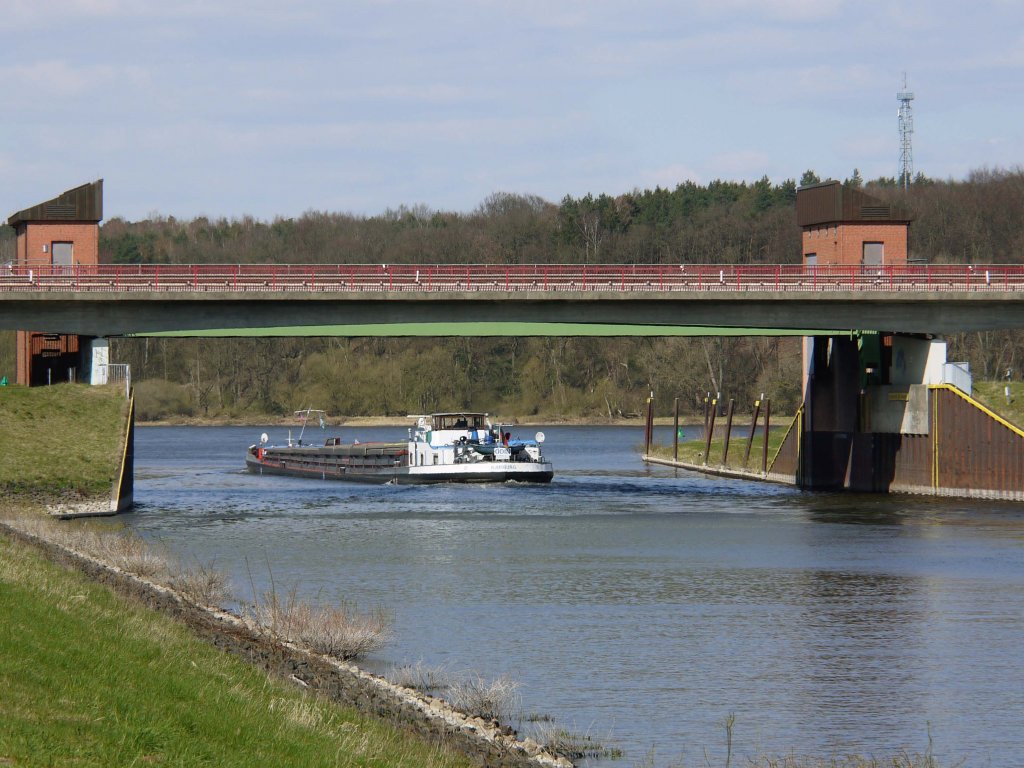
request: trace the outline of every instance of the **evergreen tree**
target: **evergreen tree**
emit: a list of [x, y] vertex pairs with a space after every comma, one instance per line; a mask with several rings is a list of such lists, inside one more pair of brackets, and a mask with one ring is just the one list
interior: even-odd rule
[[800, 181], [800, 186], [807, 186], [820, 183], [821, 181], [820, 177], [812, 170], [808, 169], [802, 174]]

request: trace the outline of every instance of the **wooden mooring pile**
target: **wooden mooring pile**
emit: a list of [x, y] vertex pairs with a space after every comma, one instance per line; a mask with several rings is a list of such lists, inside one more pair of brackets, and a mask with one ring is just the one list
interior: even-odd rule
[[[752, 403], [749, 433], [745, 440], [745, 450], [742, 467], [745, 474], [758, 433], [761, 424], [761, 444], [760, 471], [762, 476], [767, 474], [769, 466], [769, 440], [771, 421], [771, 401], [763, 395]], [[703, 400], [704, 412], [702, 435], [704, 443], [700, 467], [705, 468], [709, 466], [717, 419], [722, 406], [721, 396], [707, 393]], [[736, 398], [729, 398], [724, 414], [725, 422], [720, 467], [727, 468], [736, 411]], [[654, 425], [654, 396], [653, 391], [647, 401], [644, 446], [644, 456], [651, 459]], [[693, 466], [688, 462], [679, 462], [680, 416], [680, 398], [675, 396], [673, 410], [673, 443], [672, 464]]]

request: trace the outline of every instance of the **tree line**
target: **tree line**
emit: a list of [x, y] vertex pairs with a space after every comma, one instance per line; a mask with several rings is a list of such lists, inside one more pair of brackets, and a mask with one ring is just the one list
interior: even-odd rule
[[[667, 414], [673, 395], [682, 395], [684, 413], [699, 412], [706, 392], [719, 392], [747, 405], [762, 393], [773, 398], [774, 409], [792, 412], [799, 400], [799, 344], [796, 339], [707, 337], [664, 339], [510, 338], [488, 339], [205, 339], [115, 340], [112, 356], [133, 366], [142, 417], [279, 415], [304, 405], [325, 408], [334, 416], [392, 414], [468, 407], [522, 417], [612, 417], [640, 412], [651, 389], [659, 393], [659, 411]], [[250, 217], [184, 220], [156, 215], [135, 223], [113, 217], [100, 227], [100, 254], [104, 263], [513, 263], [796, 263], [801, 259], [800, 232], [795, 219], [796, 180], [773, 183], [766, 177], [754, 182], [715, 181], [600, 195], [566, 196], [557, 204], [532, 195], [495, 192], [468, 214], [403, 206], [372, 217], [322, 211], [265, 221]], [[856, 169], [844, 182], [913, 212], [909, 248], [913, 259], [933, 263], [961, 262], [1024, 263], [1024, 170], [978, 170], [961, 180], [933, 180], [919, 174], [907, 190], [887, 177], [865, 182]], [[951, 358], [970, 361], [977, 378], [997, 377], [1024, 364], [1024, 345], [1018, 332], [991, 332], [951, 337]], [[10, 229], [0, 233], [0, 255], [12, 250]], [[809, 169], [800, 179], [800, 186], [821, 180]]]

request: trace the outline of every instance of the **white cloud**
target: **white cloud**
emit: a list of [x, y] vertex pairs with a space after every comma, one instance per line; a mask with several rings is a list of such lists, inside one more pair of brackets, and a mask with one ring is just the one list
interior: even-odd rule
[[17, 23], [31, 23], [48, 18], [60, 16], [96, 16], [109, 15], [123, 9], [123, 0], [9, 0], [4, 5], [4, 16], [10, 21]]
[[[343, 198], [362, 211], [424, 200], [431, 207], [465, 210], [496, 189], [521, 189], [557, 200], [566, 194], [618, 194], [634, 187], [673, 186], [681, 181], [798, 176], [806, 168], [844, 177], [859, 166], [865, 177], [896, 162], [896, 91], [904, 69], [917, 96], [915, 150], [922, 171], [940, 177], [961, 168], [1018, 163], [1024, 154], [1021, 70], [1024, 66], [1024, 11], [1019, 0], [981, 0], [969, 9], [951, 0], [864, 0], [858, 5], [840, 0], [543, 0], [459, 2], [449, 0], [60, 0], [6, 0], [0, 24], [6, 44], [0, 77], [37, 97], [13, 110], [5, 122], [2, 167], [13, 211], [95, 176], [108, 178], [107, 194], [139, 208], [119, 211], [140, 216], [153, 209], [271, 216]], [[279, 199], [262, 200], [253, 191], [271, 184]]]
[[694, 4], [707, 14], [721, 15], [725, 14], [742, 15], [747, 18], [763, 17], [769, 19], [792, 21], [816, 21], [835, 17], [843, 7], [843, 0], [697, 0]]
[[640, 189], [660, 187], [667, 189], [673, 189], [680, 184], [689, 181], [701, 184], [701, 174], [695, 169], [689, 166], [680, 164], [672, 164], [641, 172], [636, 181]]
[[711, 176], [718, 178], [729, 178], [749, 180], [753, 181], [762, 177], [771, 163], [771, 156], [763, 151], [751, 150], [738, 150], [715, 155], [708, 159], [704, 166], [711, 171]]
[[77, 96], [115, 86], [119, 88], [126, 85], [137, 86], [146, 84], [150, 79], [146, 70], [136, 65], [91, 64], [85, 65], [73, 64], [68, 61], [59, 59], [48, 59], [0, 68], [0, 78], [6, 82], [15, 82], [33, 93], [37, 102], [52, 98]]
[[890, 83], [883, 85], [887, 79], [884, 74], [875, 71], [867, 64], [848, 64], [838, 65], [829, 63], [812, 66], [787, 66], [781, 64], [753, 70], [736, 71], [726, 76], [731, 86], [760, 102], [785, 102], [813, 107], [814, 103], [832, 105], [837, 101], [849, 104], [851, 95], [888, 92], [895, 94], [896, 84]]

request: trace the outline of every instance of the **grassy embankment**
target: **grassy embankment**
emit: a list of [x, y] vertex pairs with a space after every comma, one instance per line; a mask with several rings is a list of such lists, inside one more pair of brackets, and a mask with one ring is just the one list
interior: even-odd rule
[[[136, 764], [221, 765], [464, 766], [469, 762], [378, 721], [268, 678], [265, 673], [198, 640], [183, 626], [43, 559], [41, 554], [0, 534], [0, 685], [0, 765], [66, 765], [99, 766]], [[41, 516], [41, 504], [61, 498], [107, 496], [119, 461], [126, 400], [121, 389], [63, 385], [36, 389], [0, 388], [0, 450], [5, 459], [0, 480], [0, 516]], [[159, 559], [134, 550], [130, 554], [133, 564], [160, 565]], [[180, 587], [184, 573], [169, 578]]]
[[[1017, 425], [1024, 425], [1024, 382], [986, 381], [975, 381], [973, 385], [973, 397], [981, 403], [1011, 423]], [[1007, 403], [1005, 390], [1008, 383], [1010, 390], [1010, 399]]]
[[122, 386], [94, 387], [83, 385], [61, 384], [48, 387], [31, 388], [12, 386], [0, 387], [0, 454], [3, 458], [3, 470], [0, 474], [0, 498], [16, 498], [39, 503], [109, 497], [112, 485], [119, 470], [123, 449], [123, 430], [128, 408]]
[[150, 764], [241, 766], [259, 765], [324, 766], [464, 766], [470, 763], [351, 710], [308, 695], [194, 638], [186, 628], [45, 560], [37, 551], [0, 537], [0, 680], [4, 694], [0, 701], [0, 765], [61, 765], [100, 766]]

